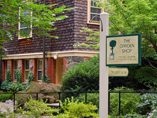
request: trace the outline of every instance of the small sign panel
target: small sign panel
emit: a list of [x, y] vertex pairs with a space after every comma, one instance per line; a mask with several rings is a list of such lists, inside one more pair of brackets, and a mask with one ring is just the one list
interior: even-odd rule
[[129, 72], [128, 73], [128, 68], [109, 68], [109, 77], [127, 77]]
[[107, 47], [106, 54], [106, 59], [107, 57], [106, 62], [107, 60], [106, 65], [109, 66], [124, 66], [137, 65], [141, 65], [141, 35], [139, 34], [132, 34], [130, 35], [123, 35], [111, 36], [107, 36], [106, 39], [106, 49]]

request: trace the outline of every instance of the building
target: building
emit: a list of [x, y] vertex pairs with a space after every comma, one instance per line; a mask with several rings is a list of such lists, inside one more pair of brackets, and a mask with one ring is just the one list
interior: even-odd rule
[[[85, 59], [87, 59], [98, 53], [98, 51], [88, 49], [81, 47], [74, 48], [73, 45], [77, 42], [82, 42], [82, 43], [86, 41], [86, 36], [88, 36], [89, 35], [84, 33], [80, 33], [81, 28], [83, 27], [87, 27], [95, 30], [99, 30], [99, 20], [96, 16], [93, 20], [93, 22], [89, 22], [93, 16], [101, 12], [101, 8], [97, 7], [96, 7], [95, 3], [91, 0], [46, 0], [46, 4], [57, 4], [56, 8], [58, 6], [66, 5], [68, 7], [75, 7], [75, 9], [70, 11], [65, 12], [65, 13], [68, 17], [67, 19], [59, 21], [55, 24], [55, 27], [57, 27], [57, 30], [50, 32], [52, 36], [53, 35], [59, 36], [59, 39], [47, 37], [45, 37], [45, 48], [46, 54], [45, 65], [46, 73], [48, 76], [52, 81], [52, 83], [59, 84], [61, 83], [61, 78], [63, 73], [69, 68], [73, 65]], [[15, 70], [20, 69], [22, 73], [22, 82], [27, 82], [27, 78], [29, 71], [33, 72], [35, 77], [33, 81], [42, 81], [43, 67], [42, 69], [43, 63], [43, 37], [36, 36], [34, 32], [32, 32], [36, 29], [34, 27], [31, 33], [30, 31], [30, 40], [29, 41], [25, 38], [19, 36], [15, 36], [13, 40], [5, 43], [4, 44], [3, 46], [7, 49], [6, 53], [7, 57], [3, 58], [2, 61], [2, 80], [5, 80], [6, 76], [6, 69], [10, 69], [11, 73], [12, 81], [16, 81], [15, 74]], [[17, 30], [27, 30], [19, 24], [17, 24]]]

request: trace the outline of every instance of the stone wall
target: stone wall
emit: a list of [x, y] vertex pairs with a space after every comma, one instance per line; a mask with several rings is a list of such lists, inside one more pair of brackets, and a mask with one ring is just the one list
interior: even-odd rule
[[72, 56], [69, 56], [71, 57], [66, 57], [66, 70], [70, 69], [71, 68], [75, 65], [76, 65], [81, 61], [85, 60], [87, 58], [85, 57]]

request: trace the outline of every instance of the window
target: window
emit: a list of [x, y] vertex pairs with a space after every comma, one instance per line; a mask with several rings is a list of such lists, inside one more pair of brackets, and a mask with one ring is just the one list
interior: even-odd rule
[[25, 60], [25, 81], [28, 81], [29, 67], [29, 60]]
[[16, 80], [16, 74], [15, 74], [17, 70], [17, 60], [14, 60], [14, 80]]
[[[20, 31], [18, 38], [21, 39], [28, 37], [27, 38], [33, 37], [32, 36], [32, 29], [31, 31], [32, 25], [30, 21], [28, 21], [24, 23], [22, 22], [23, 21], [19, 22], [18, 26], [19, 24], [18, 28]], [[29, 11], [27, 10], [23, 11], [22, 12], [20, 11], [18, 12], [22, 13], [25, 18], [29, 17], [29, 15], [33, 14]], [[30, 18], [28, 18], [28, 19], [29, 19]]]
[[38, 59], [37, 66], [37, 75], [38, 81], [42, 81], [42, 59]]
[[[94, 17], [94, 16], [100, 16], [101, 10], [102, 8], [96, 5], [96, 2], [94, 0], [88, 0], [88, 18], [87, 19], [88, 21], [87, 22], [89, 23], [90, 21], [91, 23], [99, 23], [100, 19], [98, 17]], [[94, 18], [93, 17], [94, 17]]]

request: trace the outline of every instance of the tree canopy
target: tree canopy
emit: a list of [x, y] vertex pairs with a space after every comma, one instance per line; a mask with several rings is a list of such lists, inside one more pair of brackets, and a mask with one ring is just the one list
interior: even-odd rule
[[[60, 7], [57, 8], [56, 6], [52, 4], [50, 5], [45, 5], [43, 1], [44, 0], [4, 0], [0, 0], [0, 39], [0, 48], [3, 49], [5, 48], [1, 45], [4, 42], [6, 42], [13, 39], [14, 38], [12, 34], [13, 32], [17, 32], [16, 34], [17, 36], [20, 32], [20, 30], [18, 30], [18, 23], [26, 24], [26, 25], [31, 31], [33, 27], [37, 27], [38, 29], [36, 32], [34, 29], [34, 33], [39, 36], [41, 36], [43, 35], [52, 37], [57, 38], [57, 36], [53, 36], [48, 33], [48, 31], [55, 30], [56, 30], [55, 26], [55, 22], [59, 20], [63, 20], [63, 19], [67, 18], [67, 16], [62, 14], [63, 15], [56, 15], [62, 13], [65, 11], [68, 11], [72, 9], [70, 8], [66, 8], [66, 6], [64, 5]], [[22, 11], [26, 11], [26, 10], [30, 12], [32, 14], [30, 15], [24, 15]], [[3, 54], [1, 49], [0, 53], [1, 57]], [[30, 22], [32, 24], [32, 28], [30, 24]]]

